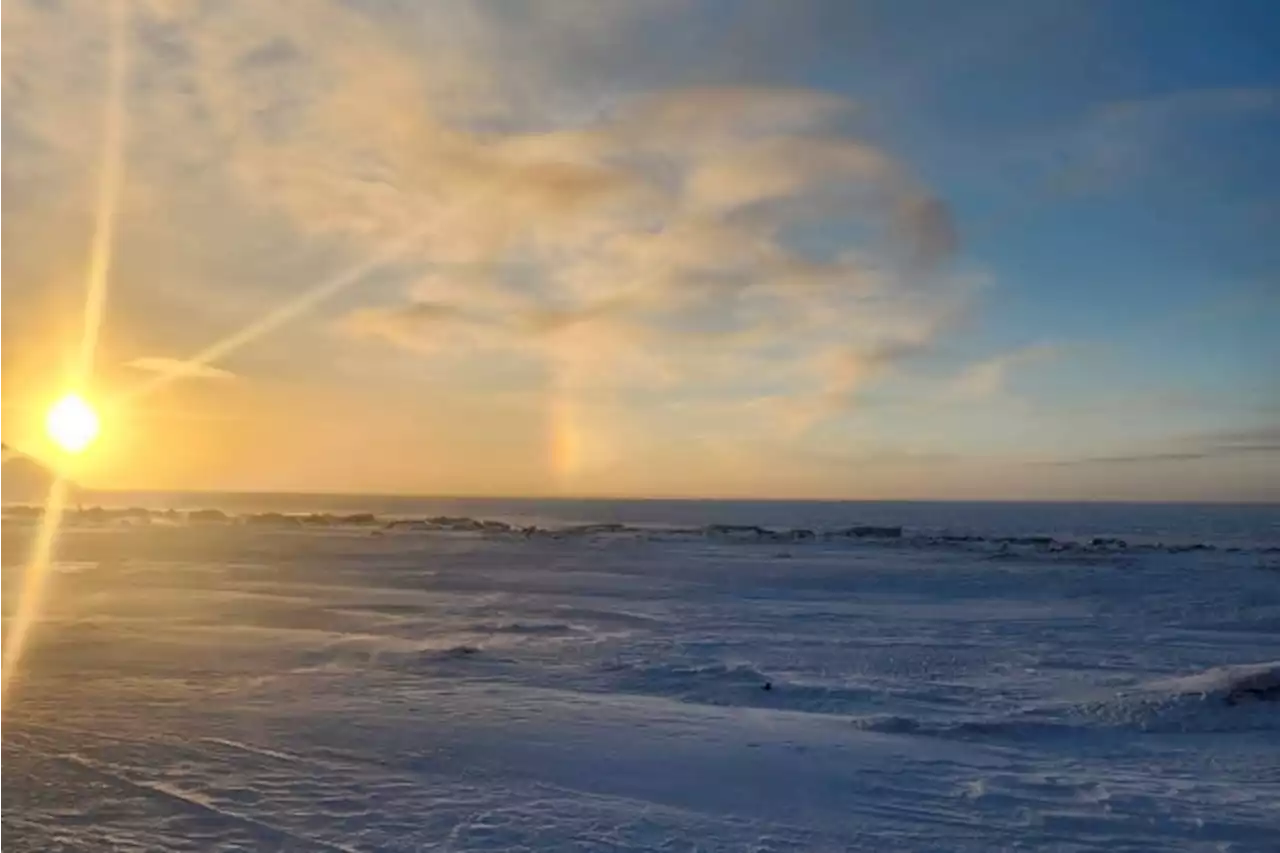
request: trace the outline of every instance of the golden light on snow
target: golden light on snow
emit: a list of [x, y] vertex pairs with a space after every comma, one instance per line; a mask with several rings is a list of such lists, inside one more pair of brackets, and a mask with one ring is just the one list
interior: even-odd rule
[[85, 450], [98, 436], [100, 429], [100, 419], [91, 405], [78, 394], [70, 393], [58, 400], [48, 411], [45, 423], [47, 435], [60, 449], [68, 453], [77, 454]]

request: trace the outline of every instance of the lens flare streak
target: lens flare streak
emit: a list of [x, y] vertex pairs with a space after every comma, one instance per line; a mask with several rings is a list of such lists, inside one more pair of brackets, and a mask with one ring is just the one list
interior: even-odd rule
[[323, 301], [356, 283], [375, 269], [403, 253], [427, 231], [424, 227], [399, 240], [390, 242], [379, 251], [283, 304], [264, 316], [197, 353], [131, 390], [126, 396], [126, 400], [131, 401], [156, 391], [174, 380], [196, 372], [248, 343], [286, 323]]
[[128, 71], [125, 12], [121, 0], [117, 0], [110, 5], [110, 39], [108, 63], [108, 89], [103, 117], [103, 139], [94, 227], [87, 277], [86, 298], [81, 342], [75, 377], [77, 387], [88, 381], [92, 375], [105, 309], [114, 244], [119, 197], [125, 169], [124, 158], [126, 124], [125, 93]]
[[[113, 254], [119, 197], [125, 171], [126, 91], [128, 68], [126, 33], [128, 20], [123, 0], [115, 0], [109, 5], [107, 89], [103, 118], [103, 132], [94, 218], [94, 228], [86, 277], [86, 296], [81, 339], [71, 379], [73, 389], [82, 388], [91, 380], [104, 316]], [[11, 685], [42, 606], [69, 485], [60, 473], [51, 485], [23, 578], [19, 604], [5, 631], [0, 678], [0, 710], [11, 697]]]
[[[124, 402], [131, 402], [157, 391], [175, 380], [194, 373], [292, 320], [326, 300], [358, 283], [372, 272], [406, 254], [434, 229], [439, 228], [444, 217], [438, 216], [424, 222], [401, 237], [389, 241], [360, 261], [289, 300], [255, 321], [209, 346], [166, 371], [137, 386], [124, 396]], [[463, 216], [475, 207], [492, 202], [499, 197], [507, 182], [496, 180], [477, 193], [470, 203], [450, 212], [454, 216]]]
[[0, 676], [0, 709], [6, 704], [11, 695], [10, 686], [18, 664], [25, 650], [31, 631], [41, 611], [50, 573], [51, 563], [59, 526], [64, 511], [68, 484], [60, 475], [51, 485], [23, 579], [19, 604], [10, 620], [3, 646], [2, 672]]

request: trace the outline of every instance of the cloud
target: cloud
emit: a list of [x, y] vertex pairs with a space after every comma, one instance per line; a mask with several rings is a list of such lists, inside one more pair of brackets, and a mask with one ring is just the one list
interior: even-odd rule
[[1280, 459], [1280, 426], [1268, 425], [1246, 430], [1227, 430], [1190, 435], [1158, 442], [1156, 448], [1134, 452], [1052, 461], [1044, 464], [1058, 466], [1097, 465], [1119, 465], [1207, 460], [1259, 455], [1275, 455]]
[[1280, 424], [1257, 427], [1251, 429], [1223, 431], [1202, 436], [1199, 440], [1225, 447], [1272, 450], [1280, 448]]
[[434, 353], [447, 339], [456, 341], [458, 329], [465, 324], [474, 323], [463, 310], [451, 305], [425, 301], [413, 301], [403, 305], [359, 308], [343, 317], [338, 327], [341, 332], [356, 338], [380, 339], [410, 350]]
[[1057, 346], [1039, 344], [1012, 350], [968, 365], [952, 380], [946, 394], [951, 399], [975, 401], [990, 400], [1007, 392], [1011, 374], [1015, 369], [1056, 357], [1062, 350]]
[[[552, 194], [531, 194], [519, 229], [493, 224], [514, 198], [495, 190], [493, 206], [459, 203], [460, 217], [446, 223], [419, 253], [430, 270], [411, 288], [408, 304], [358, 308], [342, 327], [359, 337], [378, 337], [409, 349], [437, 353], [443, 348], [538, 353], [569, 378], [556, 384], [564, 393], [581, 394], [607, 377], [616, 389], [653, 385], [700, 387], [709, 395], [748, 376], [786, 388], [818, 417], [845, 404], [861, 380], [850, 381], [847, 363], [855, 359], [866, 376], [876, 375], [905, 352], [925, 349], [969, 296], [969, 287], [939, 267], [956, 247], [945, 204], [925, 195], [888, 153], [858, 140], [826, 136], [831, 114], [848, 105], [825, 93], [722, 88], [669, 92], [623, 107], [602, 121], [568, 131], [486, 138], [482, 145], [511, 166], [515, 185], [524, 185], [551, 157], [574, 187], [583, 175], [600, 175], [599, 194], [573, 207]], [[789, 236], [809, 223], [814, 208], [885, 225], [906, 250], [869, 241], [832, 259], [807, 254]]]
[[[1184, 90], [1138, 100], [1109, 103], [1094, 111], [1069, 132], [1062, 132], [1044, 147], [1057, 162], [1053, 179], [1058, 188], [1073, 192], [1108, 190], [1143, 177], [1159, 174], [1170, 176], [1172, 183], [1185, 183], [1191, 175], [1219, 172], [1248, 140], [1241, 130], [1257, 119], [1280, 117], [1280, 88], [1225, 88]], [[1261, 145], [1269, 144], [1270, 134], [1257, 137]]]
[[1122, 455], [1088, 457], [1076, 459], [1055, 461], [1047, 464], [1057, 466], [1098, 465], [1104, 465], [1190, 461], [1209, 458], [1210, 454], [1202, 452], [1154, 452]]
[[[131, 5], [131, 181], [161, 212], [185, 191], [194, 207], [215, 182], [231, 234], [245, 222], [269, 221], [290, 239], [276, 254], [309, 252], [355, 267], [390, 243], [413, 237], [385, 266], [407, 285], [394, 297], [361, 281], [348, 287], [330, 345], [371, 350], [381, 345], [456, 366], [457, 382], [502, 360], [539, 364], [563, 418], [631, 405], [658, 387], [673, 399], [784, 399], [810, 423], [848, 410], [859, 391], [931, 346], [972, 299], [971, 279], [951, 266], [960, 246], [949, 209], [894, 152], [849, 130], [858, 106], [835, 94], [789, 85], [734, 85], [681, 71], [707, 63], [704, 44], [665, 42], [669, 57], [653, 55], [651, 36], [700, 19], [680, 4], [492, 4], [332, 2], [166, 2]], [[55, 159], [91, 162], [79, 127], [97, 95], [85, 73], [102, 49], [90, 3], [62, 9], [23, 3], [14, 37], [37, 52], [11, 74], [6, 56], [6, 115], [25, 143], [17, 162], [25, 170]]]
[[1228, 87], [1184, 90], [1145, 99], [1113, 102], [1098, 112], [1098, 121], [1148, 126], [1163, 126], [1171, 123], [1232, 117], [1280, 110], [1280, 88], [1254, 87]]
[[147, 372], [184, 378], [222, 380], [235, 378], [235, 374], [230, 371], [209, 365], [196, 364], [179, 359], [168, 357], [154, 356], [136, 358], [126, 362], [125, 366]]
[[908, 244], [913, 247], [917, 260], [928, 266], [940, 264], [952, 257], [959, 248], [959, 233], [948, 206], [940, 199], [926, 194], [905, 196], [900, 203], [897, 215], [897, 227], [905, 233]]

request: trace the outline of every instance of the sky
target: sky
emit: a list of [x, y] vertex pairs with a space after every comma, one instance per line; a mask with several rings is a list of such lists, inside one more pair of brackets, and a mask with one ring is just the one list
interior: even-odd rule
[[[447, 2], [432, 0], [135, 0], [8, 0], [3, 30], [3, 430], [5, 443], [64, 468], [78, 483], [98, 488], [423, 494], [898, 499], [1280, 500], [1280, 7], [1271, 0], [911, 0]], [[77, 458], [59, 458], [42, 432], [46, 407], [69, 388], [85, 392], [104, 418], [99, 442]], [[90, 370], [84, 358], [86, 292], [96, 275], [105, 286]]]

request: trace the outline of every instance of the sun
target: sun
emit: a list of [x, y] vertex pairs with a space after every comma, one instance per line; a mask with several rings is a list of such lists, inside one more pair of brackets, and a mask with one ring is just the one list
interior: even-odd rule
[[68, 453], [77, 454], [83, 451], [97, 438], [100, 428], [100, 420], [93, 407], [78, 394], [71, 393], [62, 397], [48, 411], [45, 424], [48, 436], [59, 448]]

